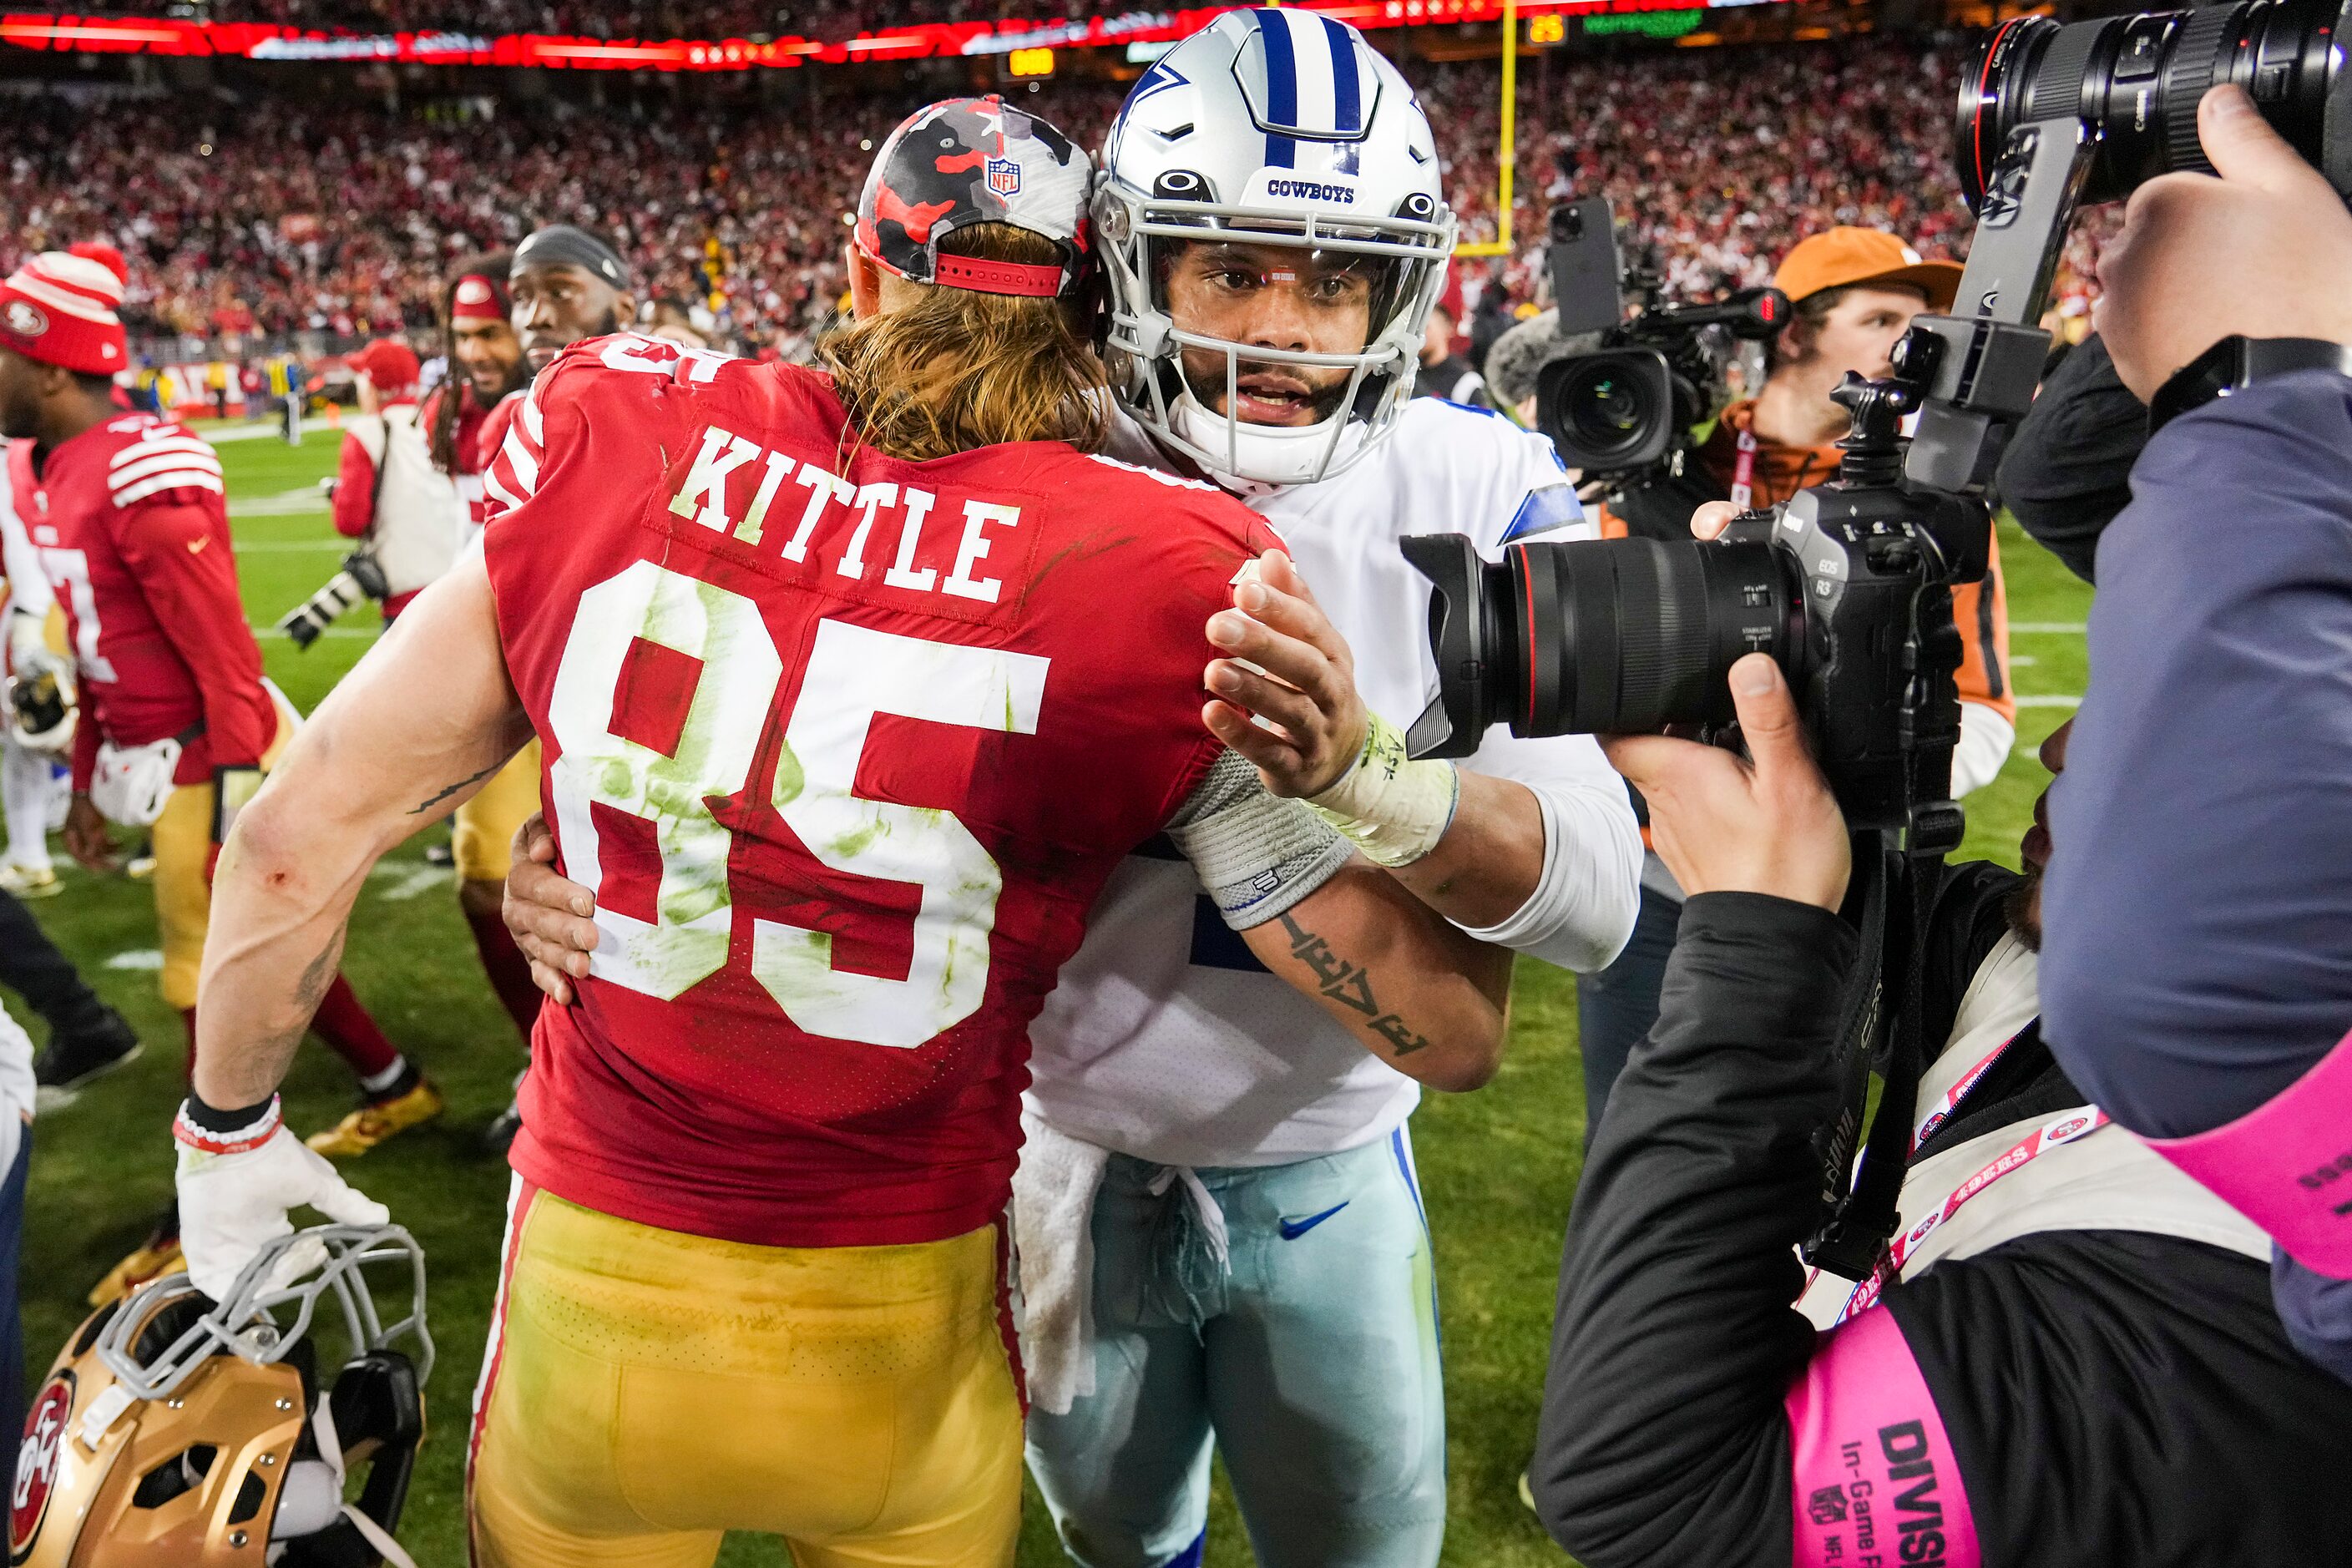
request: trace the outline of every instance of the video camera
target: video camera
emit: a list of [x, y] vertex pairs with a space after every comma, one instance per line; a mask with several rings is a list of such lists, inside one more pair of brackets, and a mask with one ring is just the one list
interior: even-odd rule
[[[1818, 1142], [1828, 1220], [1805, 1248], [1810, 1259], [1850, 1279], [1866, 1278], [1894, 1222], [1918, 1068], [1919, 957], [1942, 857], [1958, 846], [1964, 818], [1948, 796], [1958, 719], [1949, 587], [1983, 575], [1991, 526], [1985, 491], [2007, 433], [2031, 406], [2049, 344], [2038, 322], [2077, 205], [2118, 198], [2161, 173], [2211, 170], [2197, 135], [2198, 103], [2210, 86], [2234, 83], [2341, 195], [2352, 195], [2352, 79], [2338, 47], [2352, 0], [2236, 0], [2231, 4], [2062, 24], [2043, 16], [2017, 16], [1987, 36], [1964, 70], [1955, 121], [1956, 163], [1979, 224], [1951, 314], [1916, 317], [1881, 382], [1851, 376], [1836, 395], [1852, 416], [1838, 477], [1765, 512], [1746, 513], [1713, 542], [1645, 538], [1513, 545], [1490, 564], [1459, 534], [1407, 539], [1404, 553], [1434, 584], [1429, 621], [1440, 691], [1407, 736], [1413, 755], [1466, 756], [1491, 723], [1527, 736], [1726, 725], [1728, 665], [1749, 651], [1768, 652], [1785, 670], [1819, 763], [1857, 838], [1849, 907], [1863, 931], [1863, 961], [1841, 1025], [1847, 1109]], [[1861, 1173], [1847, 1185], [1872, 1061], [1887, 1063], [1887, 1088]], [[1554, 399], [1577, 384], [1560, 368]]]
[[[1650, 515], [1673, 516], [1673, 535], [1684, 536], [1690, 510], [1708, 495], [1679, 481], [1691, 432], [1717, 405], [1737, 343], [1767, 340], [1780, 332], [1792, 309], [1787, 296], [1772, 287], [1746, 289], [1717, 303], [1675, 304], [1663, 300], [1663, 280], [1654, 269], [1623, 268], [1611, 205], [1604, 196], [1565, 203], [1551, 212], [1548, 257], [1559, 311], [1557, 333], [1568, 339], [1598, 335], [1598, 347], [1555, 356], [1537, 372], [1537, 422], [1567, 465], [1601, 486], [1618, 515], [1633, 514], [1633, 531], [1664, 533], [1665, 526], [1643, 527]], [[1629, 320], [1624, 306], [1629, 285], [1639, 303]]]

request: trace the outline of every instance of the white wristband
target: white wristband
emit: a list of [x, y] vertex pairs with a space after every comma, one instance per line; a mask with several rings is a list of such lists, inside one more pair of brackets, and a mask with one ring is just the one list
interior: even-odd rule
[[1307, 802], [1371, 860], [1391, 869], [1410, 865], [1433, 850], [1450, 826], [1460, 795], [1459, 773], [1450, 761], [1409, 759], [1404, 736], [1378, 714], [1368, 711], [1367, 735], [1361, 752], [1342, 778]]
[[1347, 840], [1301, 802], [1276, 797], [1265, 791], [1255, 768], [1237, 753], [1227, 751], [1165, 830], [1169, 838], [1191, 863], [1226, 925], [1242, 931], [1275, 919], [1320, 888], [1353, 858]]

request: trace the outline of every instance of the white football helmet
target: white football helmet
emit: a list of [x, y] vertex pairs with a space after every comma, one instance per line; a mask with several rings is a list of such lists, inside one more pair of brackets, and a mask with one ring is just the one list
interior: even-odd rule
[[[1160, 58], [1136, 84], [1107, 137], [1095, 220], [1113, 309], [1107, 354], [1116, 395], [1159, 439], [1227, 483], [1310, 483], [1343, 471], [1387, 431], [1410, 398], [1427, 314], [1444, 286], [1456, 226], [1444, 197], [1434, 139], [1408, 82], [1350, 26], [1305, 10], [1255, 9], [1229, 13]], [[1170, 318], [1163, 279], [1175, 245], [1205, 240], [1371, 257], [1382, 262], [1366, 344], [1357, 353], [1308, 353], [1247, 344], [1187, 331]], [[1185, 348], [1223, 353], [1230, 410], [1243, 363], [1345, 368], [1353, 374], [1331, 416], [1305, 426], [1252, 425], [1216, 412], [1191, 395], [1178, 362]]]

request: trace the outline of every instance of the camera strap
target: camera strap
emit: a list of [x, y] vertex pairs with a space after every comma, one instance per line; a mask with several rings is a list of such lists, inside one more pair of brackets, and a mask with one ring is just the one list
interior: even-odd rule
[[[1877, 1268], [1899, 1221], [1899, 1200], [1911, 1147], [1914, 1114], [1924, 1062], [1920, 1036], [1926, 952], [1941, 858], [1913, 859], [1875, 835], [1868, 835], [1870, 881], [1864, 889], [1862, 950], [1841, 1023], [1841, 1059], [1848, 1079], [1845, 1105], [1825, 1141], [1825, 1198], [1831, 1216], [1801, 1249], [1808, 1264], [1849, 1279], [1868, 1279]], [[1880, 1103], [1849, 1186], [1847, 1163], [1867, 1099], [1868, 1069], [1882, 1039], [1888, 1040]], [[1890, 951], [1905, 952], [1901, 998], [1891, 1010], [1885, 1003], [1886, 956]]]
[[392, 420], [385, 415], [380, 412], [377, 416], [383, 437], [382, 451], [376, 456], [371, 491], [368, 530], [365, 538], [365, 543], [373, 543], [380, 527], [381, 518], [380, 504], [391, 459], [394, 442]]
[[1751, 428], [1737, 431], [1734, 477], [1728, 498], [1736, 509], [1743, 512], [1750, 509], [1753, 497], [1753, 480], [1759, 444]]
[[1837, 1119], [1816, 1131], [1812, 1144], [1821, 1166], [1820, 1206], [1826, 1218], [1801, 1249], [1809, 1263], [1823, 1268], [1821, 1250], [1831, 1246], [1847, 1202], [1869, 1087], [1869, 1070], [1885, 1022], [1883, 1001], [1887, 909], [1892, 866], [1884, 839], [1876, 833], [1858, 833], [1853, 838], [1853, 876], [1846, 908], [1856, 919], [1858, 947], [1856, 962], [1843, 998], [1835, 1039], [1841, 1097]]

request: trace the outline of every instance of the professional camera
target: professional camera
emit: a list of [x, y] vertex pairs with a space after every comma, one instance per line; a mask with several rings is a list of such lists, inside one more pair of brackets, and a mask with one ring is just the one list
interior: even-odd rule
[[[1590, 480], [1625, 481], [1675, 475], [1691, 431], [1714, 407], [1736, 342], [1768, 339], [1781, 330], [1791, 305], [1775, 288], [1751, 289], [1716, 303], [1675, 304], [1663, 300], [1662, 279], [1654, 269], [1623, 269], [1610, 202], [1597, 196], [1561, 205], [1551, 214], [1549, 255], [1561, 336], [1600, 335], [1597, 349], [1554, 357], [1537, 373], [1538, 423], [1567, 464]], [[1629, 321], [1624, 303], [1629, 284], [1640, 304]]]
[[307, 600], [281, 618], [277, 627], [306, 651], [331, 622], [367, 598], [381, 601], [388, 595], [389, 584], [375, 558], [364, 550], [347, 554], [338, 573]]
[[[1727, 666], [1746, 651], [1771, 652], [1787, 671], [1824, 770], [1854, 826], [1905, 832], [1915, 854], [1956, 845], [1960, 819], [1945, 797], [1957, 716], [1948, 587], [1982, 575], [1990, 525], [1982, 495], [2003, 434], [2029, 407], [2048, 342], [2037, 323], [2074, 206], [2084, 199], [2115, 199], [2166, 170], [2208, 168], [2196, 137], [2196, 103], [2211, 84], [2244, 84], [2267, 119], [2343, 191], [2352, 191], [2352, 79], [2334, 45], [2348, 0], [2242, 0], [2235, 4], [2062, 25], [2040, 16], [2016, 17], [1989, 36], [1964, 73], [1956, 124], [1956, 162], [1979, 217], [1977, 237], [1951, 315], [1918, 317], [1895, 353], [1895, 378], [1840, 389], [1853, 422], [1839, 477], [1765, 514], [1749, 514], [1715, 542], [1633, 540], [1516, 544], [1500, 564], [1481, 563], [1459, 535], [1408, 540], [1405, 552], [1435, 584], [1430, 624], [1441, 689], [1409, 737], [1417, 754], [1467, 755], [1486, 725], [1506, 721], [1520, 735], [1635, 731], [1727, 721]], [[1557, 361], [1541, 374], [1565, 414], [1544, 421], [1555, 437], [1609, 423], [1578, 411], [1633, 405], [1567, 395], [1597, 383], [1586, 355]], [[1635, 396], [1663, 406], [1654, 363]], [[1579, 204], [1584, 248], [1594, 249], [1592, 204]], [[1896, 422], [1916, 411], [1920, 425], [1906, 443]]]
[[1788, 673], [1824, 773], [1852, 826], [1958, 844], [1958, 809], [1944, 801], [1960, 717], [1953, 674], [1963, 653], [1945, 584], [1982, 576], [1989, 537], [1980, 502], [1902, 490], [1900, 420], [1918, 406], [1911, 388], [1850, 376], [1833, 395], [1854, 421], [1839, 476], [1769, 513], [1746, 513], [1712, 543], [1639, 538], [1513, 546], [1499, 563], [1481, 561], [1467, 537], [1453, 533], [1405, 539], [1406, 557], [1433, 583], [1431, 633], [1441, 692], [1408, 736], [1415, 754], [1467, 755], [1487, 726], [1505, 721], [1519, 735], [1655, 731], [1669, 725], [1727, 725], [1734, 719], [1726, 672], [1744, 654], [1768, 652]]
[[2242, 85], [2271, 124], [2343, 195], [2352, 195], [2352, 83], [2338, 46], [2352, 0], [2241, 0], [2235, 4], [2079, 22], [2018, 16], [1990, 34], [1963, 73], [1956, 122], [1956, 162], [1979, 224], [1951, 314], [1916, 317], [1893, 355], [1893, 378], [1839, 389], [1853, 421], [1839, 477], [1764, 513], [1746, 514], [1715, 542], [1651, 539], [1516, 544], [1489, 565], [1458, 535], [1406, 540], [1406, 556], [1435, 583], [1429, 624], [1440, 691], [1408, 735], [1413, 755], [1466, 755], [1495, 721], [1525, 735], [1718, 725], [1728, 720], [1727, 666], [1750, 650], [1769, 653], [1786, 671], [1822, 767], [1857, 835], [1848, 910], [1860, 925], [1864, 957], [1838, 1026], [1846, 1109], [1816, 1141], [1825, 1220], [1804, 1248], [1808, 1260], [1851, 1279], [1868, 1278], [1893, 1227], [1911, 1126], [1900, 1110], [1875, 1119], [1860, 1173], [1850, 1176], [1873, 1062], [1885, 1064], [1885, 1106], [1909, 1107], [1918, 1079], [1921, 954], [1941, 857], [1958, 845], [1963, 818], [1947, 797], [1958, 718], [1948, 587], [1982, 574], [1990, 531], [1985, 491], [2006, 434], [2031, 406], [2049, 343], [2037, 323], [2077, 204], [2116, 199], [2166, 171], [2210, 171], [2196, 133], [2198, 102], [2211, 85]]

